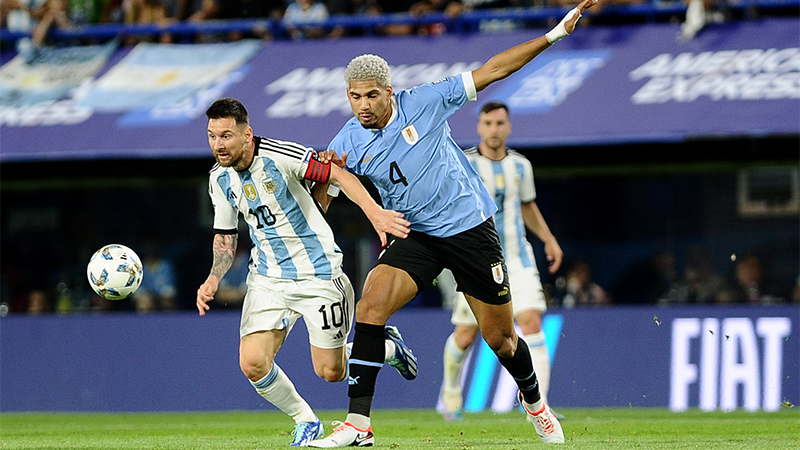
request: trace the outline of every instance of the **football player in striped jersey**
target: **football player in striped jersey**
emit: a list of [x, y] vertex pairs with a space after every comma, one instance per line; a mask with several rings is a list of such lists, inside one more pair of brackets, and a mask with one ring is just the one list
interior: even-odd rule
[[[217, 163], [210, 172], [209, 191], [214, 210], [213, 262], [210, 274], [198, 290], [196, 303], [200, 316], [205, 315], [221, 280], [234, 261], [238, 237], [238, 216], [240, 212], [248, 226], [252, 245], [247, 284], [240, 324], [240, 368], [260, 395], [296, 421], [292, 446], [303, 446], [324, 433], [322, 423], [273, 359], [298, 318], [302, 317], [308, 330], [313, 365], [317, 375], [330, 382], [342, 381], [346, 375], [346, 340], [351, 329], [354, 306], [354, 293], [350, 282], [342, 270], [342, 255], [321, 208], [312, 195], [312, 189], [328, 189], [329, 182], [335, 182], [365, 213], [385, 246], [387, 232], [399, 238], [407, 237], [409, 222], [399, 213], [379, 207], [356, 177], [337, 166], [319, 161], [314, 150], [295, 143], [254, 136], [245, 107], [236, 99], [224, 98], [216, 101], [208, 109], [208, 141]], [[386, 361], [393, 361], [403, 345], [402, 340], [387, 337], [385, 344]]]

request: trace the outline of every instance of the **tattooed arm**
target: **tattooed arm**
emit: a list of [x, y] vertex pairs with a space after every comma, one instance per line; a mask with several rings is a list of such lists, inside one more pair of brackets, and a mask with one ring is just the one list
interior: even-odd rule
[[213, 245], [213, 262], [210, 274], [204, 283], [198, 288], [196, 305], [200, 316], [204, 316], [210, 308], [207, 303], [212, 301], [217, 290], [220, 281], [231, 267], [233, 263], [236, 251], [238, 238], [238, 234], [215, 234]]

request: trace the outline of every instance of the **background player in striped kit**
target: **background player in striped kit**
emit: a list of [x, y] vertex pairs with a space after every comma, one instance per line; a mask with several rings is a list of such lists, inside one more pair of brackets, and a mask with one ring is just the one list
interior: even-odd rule
[[[252, 245], [249, 271], [240, 327], [240, 367], [260, 395], [293, 418], [296, 424], [292, 446], [301, 446], [324, 433], [322, 424], [274, 359], [284, 340], [298, 318], [302, 316], [308, 329], [313, 365], [317, 375], [330, 382], [342, 381], [346, 374], [346, 340], [351, 329], [354, 304], [353, 288], [341, 269], [342, 254], [334, 241], [333, 234], [311, 192], [312, 182], [317, 184], [316, 189], [328, 189], [327, 182], [334, 181], [365, 213], [385, 245], [387, 232], [404, 239], [407, 235], [409, 223], [397, 212], [384, 209], [375, 202], [357, 178], [338, 167], [318, 161], [314, 150], [295, 143], [254, 136], [245, 107], [238, 100], [226, 98], [215, 101], [207, 111], [209, 144], [217, 161], [210, 173], [209, 192], [214, 208], [213, 264], [210, 274], [197, 292], [197, 306], [200, 316], [205, 315], [222, 278], [232, 265], [236, 253], [238, 214], [242, 214], [249, 228]], [[391, 363], [403, 345], [402, 339], [385, 339], [386, 360]]]
[[[511, 130], [508, 107], [500, 102], [488, 102], [481, 108], [476, 129], [481, 139], [479, 145], [465, 150], [465, 154], [494, 198], [498, 209], [494, 217], [509, 274], [514, 316], [528, 345], [542, 396], [547, 403], [550, 374], [550, 361], [545, 343], [541, 316], [547, 306], [532, 247], [526, 238], [526, 227], [543, 241], [550, 274], [559, 270], [563, 257], [563, 252], [537, 206], [532, 167], [527, 158], [506, 147], [506, 140]], [[447, 340], [444, 349], [444, 377], [441, 395], [442, 412], [446, 420], [460, 419], [463, 403], [463, 396], [460, 382], [467, 351], [475, 340], [479, 329], [477, 321], [462, 293], [457, 292], [451, 321], [456, 327]]]

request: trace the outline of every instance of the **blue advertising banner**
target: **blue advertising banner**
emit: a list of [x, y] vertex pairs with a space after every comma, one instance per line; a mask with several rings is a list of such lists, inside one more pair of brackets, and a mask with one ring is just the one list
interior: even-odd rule
[[[384, 56], [392, 67], [392, 84], [397, 90], [476, 68], [497, 53], [544, 33], [541, 29], [498, 34], [445, 35], [440, 37], [356, 38], [333, 40], [258, 43], [254, 50], [245, 43], [209, 63], [201, 54], [218, 54], [217, 47], [185, 46], [186, 50], [151, 45], [146, 52], [133, 49], [125, 58], [114, 57], [98, 77], [70, 97], [30, 105], [0, 103], [1, 162], [50, 159], [210, 156], [205, 136], [205, 108], [222, 95], [241, 99], [249, 111], [255, 133], [323, 149], [351, 115], [341, 74], [351, 58], [367, 52]], [[577, 145], [628, 142], [680, 141], [696, 137], [786, 135], [800, 132], [800, 29], [795, 18], [742, 21], [710, 25], [692, 41], [684, 44], [675, 39], [680, 24], [656, 24], [582, 27], [509, 78], [493, 84], [449, 120], [455, 140], [464, 147], [476, 144], [475, 120], [482, 102], [501, 99], [511, 105], [514, 128], [508, 142], [513, 146]]]
[[[776, 410], [786, 404], [800, 404], [800, 305], [764, 307], [625, 307], [552, 310], [545, 315], [544, 325], [552, 360], [552, 371], [549, 400], [556, 407], [660, 407], [680, 411], [693, 407], [705, 410]], [[2, 362], [0, 366], [0, 411], [165, 411], [251, 409], [274, 408], [256, 394], [238, 367], [238, 313], [212, 310], [205, 318], [192, 313], [140, 315], [132, 314], [41, 316], [11, 315], [0, 319]], [[419, 359], [419, 377], [411, 382], [404, 380], [389, 365], [380, 371], [374, 406], [378, 408], [435, 408], [441, 384], [443, 346], [452, 329], [448, 310], [419, 308], [400, 311], [391, 318]], [[314, 409], [345, 409], [347, 405], [347, 383], [328, 383], [314, 375], [305, 328], [297, 325], [278, 354], [277, 361]], [[515, 387], [483, 342], [472, 349], [464, 380], [466, 411], [490, 409], [503, 412], [514, 408]]]

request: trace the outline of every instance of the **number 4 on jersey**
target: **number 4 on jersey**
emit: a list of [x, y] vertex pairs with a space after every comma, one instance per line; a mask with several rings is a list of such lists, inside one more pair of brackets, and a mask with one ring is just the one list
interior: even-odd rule
[[408, 182], [397, 164], [396, 161], [392, 161], [390, 165], [390, 170], [389, 177], [390, 181], [394, 184], [402, 183], [404, 186], [408, 186]]

